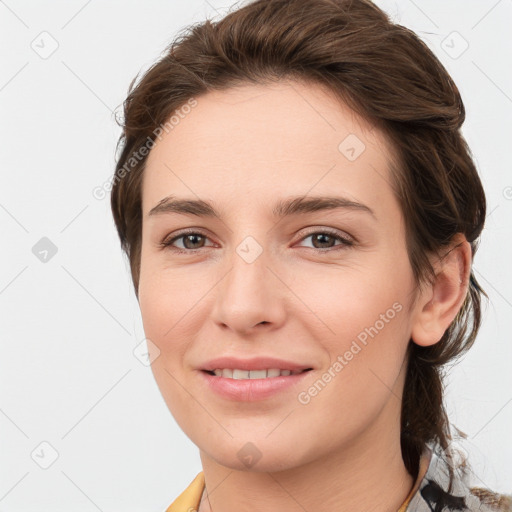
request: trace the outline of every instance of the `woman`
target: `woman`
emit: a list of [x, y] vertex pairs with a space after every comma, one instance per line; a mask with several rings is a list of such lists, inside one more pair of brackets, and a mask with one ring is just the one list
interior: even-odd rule
[[156, 380], [173, 417], [199, 449], [203, 469], [167, 511], [373, 511], [512, 510], [511, 498], [470, 484], [468, 467], [454, 458], [453, 437], [443, 403], [441, 368], [471, 347], [479, 330], [481, 289], [471, 269], [487, 210], [483, 188], [460, 128], [466, 115], [458, 89], [436, 57], [412, 31], [393, 23], [370, 0], [256, 0], [214, 23], [198, 24], [172, 44], [167, 53], [129, 90], [111, 204], [122, 247], [128, 256]]

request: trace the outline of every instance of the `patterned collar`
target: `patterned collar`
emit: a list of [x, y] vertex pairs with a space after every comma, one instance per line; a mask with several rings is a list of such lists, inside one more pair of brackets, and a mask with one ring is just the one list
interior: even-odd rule
[[[464, 466], [459, 466], [454, 458], [447, 456], [438, 444], [431, 443], [425, 451], [424, 457], [429, 458], [428, 467], [420, 482], [416, 486], [416, 490], [405, 509], [406, 512], [449, 512], [453, 511], [472, 512], [485, 512], [512, 511], [512, 497], [495, 493], [486, 489], [471, 487], [469, 483], [470, 471]], [[453, 477], [450, 488], [450, 477], [449, 470], [453, 466]]]

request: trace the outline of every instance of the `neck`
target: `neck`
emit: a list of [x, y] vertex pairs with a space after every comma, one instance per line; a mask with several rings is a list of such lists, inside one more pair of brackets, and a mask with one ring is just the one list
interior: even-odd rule
[[284, 510], [291, 512], [315, 511], [360, 512], [396, 512], [406, 499], [414, 483], [403, 462], [400, 445], [399, 424], [390, 428], [390, 416], [397, 417], [395, 407], [386, 407], [377, 421], [365, 431], [338, 448], [333, 447], [326, 456], [293, 468], [271, 472], [257, 472], [233, 470], [219, 464], [204, 452], [200, 451], [206, 486], [198, 512], [280, 512]]

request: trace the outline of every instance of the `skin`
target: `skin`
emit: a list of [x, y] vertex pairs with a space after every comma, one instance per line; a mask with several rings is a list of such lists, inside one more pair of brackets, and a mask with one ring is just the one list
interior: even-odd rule
[[[400, 405], [405, 376], [405, 355], [409, 340], [425, 346], [436, 343], [454, 318], [465, 297], [471, 262], [471, 248], [462, 235], [454, 241], [460, 244], [441, 263], [433, 259], [438, 274], [434, 286], [416, 287], [405, 245], [405, 229], [399, 205], [390, 187], [389, 162], [393, 153], [384, 136], [318, 85], [283, 82], [270, 85], [250, 85], [197, 97], [197, 106], [157, 142], [149, 154], [143, 182], [143, 230], [139, 299], [145, 333], [155, 346], [152, 370], [165, 401], [178, 424], [199, 449], [207, 487], [198, 512], [351, 511], [397, 511], [414, 485], [400, 455]], [[299, 385], [258, 402], [239, 402], [222, 398], [208, 389], [197, 366], [221, 354], [246, 358], [261, 354], [308, 364], [314, 368]], [[277, 200], [306, 195], [311, 196], [343, 196], [368, 206], [376, 216], [357, 210], [335, 209], [275, 219], [270, 211]], [[305, 405], [296, 398], [321, 378], [366, 327], [372, 326], [397, 302], [403, 308]], [[148, 216], [149, 211], [170, 193], [175, 197], [210, 200], [223, 216], [219, 219], [172, 213]], [[363, 153], [351, 162], [337, 147], [351, 133], [366, 145]], [[200, 236], [188, 242], [182, 237], [173, 246], [191, 252], [182, 255], [158, 244], [188, 227], [197, 229]], [[250, 264], [235, 251], [248, 235], [256, 240], [263, 252]], [[237, 455], [247, 442], [256, 447], [262, 457], [250, 467]], [[344, 246], [339, 239], [314, 235], [327, 227], [356, 240], [353, 246]]]

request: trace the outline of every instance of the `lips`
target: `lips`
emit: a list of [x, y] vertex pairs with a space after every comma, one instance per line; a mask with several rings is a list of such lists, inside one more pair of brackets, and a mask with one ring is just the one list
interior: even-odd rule
[[258, 378], [252, 379], [248, 378], [236, 379], [213, 375], [208, 371], [199, 371], [201, 387], [204, 385], [205, 393], [213, 392], [218, 396], [226, 400], [241, 402], [254, 402], [284, 396], [288, 400], [292, 399], [289, 393], [293, 392], [295, 394], [306, 386], [302, 384], [310, 372], [306, 370], [299, 373], [269, 378]]
[[287, 396], [284, 392], [299, 389], [300, 384], [313, 369], [312, 365], [270, 357], [257, 357], [242, 359], [227, 356], [210, 360], [198, 367], [201, 385], [205, 385], [205, 392], [209, 393], [213, 391], [218, 396], [231, 401], [244, 402], [250, 402], [264, 400], [280, 396]]

